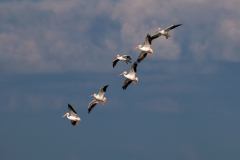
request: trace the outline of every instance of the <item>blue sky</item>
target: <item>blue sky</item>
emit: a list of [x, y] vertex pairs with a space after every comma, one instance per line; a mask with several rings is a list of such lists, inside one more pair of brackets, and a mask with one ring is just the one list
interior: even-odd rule
[[[231, 159], [236, 160], [240, 158], [240, 130], [239, 125], [240, 119], [239, 98], [240, 78], [239, 74], [240, 60], [239, 48], [240, 3], [236, 0], [225, 1], [221, 0], [198, 0], [194, 1], [184, 0], [159, 1], [155, 0], [144, 1], [134, 0], [110, 1], [83, 1], [71, 0], [67, 1], [43, 0], [41, 1], [0, 1], [0, 80], [1, 84], [0, 133], [0, 159], [14, 160], [19, 159], [34, 159], [38, 160], [47, 159], [81, 160], [104, 159], [140, 159], [189, 160], [216, 159], [220, 160]], [[129, 54], [134, 61], [141, 52], [133, 49], [136, 45], [142, 44], [147, 33], [154, 34], [159, 27], [164, 29], [173, 24], [184, 24], [171, 31], [172, 37], [167, 40], [163, 37], [154, 40], [152, 45], [153, 57], [147, 57], [138, 65], [137, 72], [138, 82], [136, 86], [130, 85], [124, 92], [121, 87], [125, 77], [117, 76], [124, 71], [129, 71], [130, 64], [118, 63], [116, 67], [112, 69], [112, 60], [118, 54]], [[106, 93], [107, 101], [104, 107], [97, 105], [89, 115], [87, 110], [88, 104], [92, 99], [91, 94], [98, 93], [100, 86], [109, 85]], [[78, 126], [73, 127], [67, 119], [60, 117], [68, 111], [67, 106], [68, 102], [72, 105], [82, 120]]]

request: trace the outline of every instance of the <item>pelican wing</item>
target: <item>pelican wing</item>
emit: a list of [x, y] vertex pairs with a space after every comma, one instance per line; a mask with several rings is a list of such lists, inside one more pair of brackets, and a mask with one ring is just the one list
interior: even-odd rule
[[101, 97], [103, 97], [105, 93], [108, 86], [107, 84], [106, 86], [105, 86], [101, 88], [100, 89], [99, 93], [97, 94]]
[[88, 110], [89, 115], [91, 111], [98, 103], [98, 102], [95, 98], [93, 101], [89, 103]]
[[183, 25], [181, 24], [176, 24], [178, 25], [173, 25], [165, 29], [165, 32], [168, 32], [173, 29], [177, 27]]
[[123, 90], [127, 90], [125, 89], [127, 88], [130, 83], [131, 85], [132, 80], [126, 78], [126, 79], [123, 84], [122, 86]]
[[71, 116], [76, 117], [77, 117], [77, 113], [70, 104], [68, 104], [68, 108]]
[[123, 57], [129, 60], [132, 60], [130, 56], [126, 55], [123, 55]]
[[137, 63], [140, 63], [147, 55], [147, 53], [142, 51], [140, 55], [138, 56]]
[[76, 125], [76, 121], [71, 120], [71, 123], [74, 127]]
[[159, 32], [155, 33], [155, 34], [150, 36], [151, 38], [151, 42], [154, 38], [155, 39], [161, 36], [161, 34], [162, 33]]
[[135, 76], [135, 75], [137, 71], [137, 65], [139, 65], [135, 62], [132, 66], [131, 64], [129, 75], [134, 76]]
[[151, 37], [152, 36], [148, 34], [145, 39], [145, 41], [143, 45], [143, 47], [150, 48], [152, 39]]
[[114, 59], [113, 62], [113, 68], [114, 68], [119, 60], [120, 59]]

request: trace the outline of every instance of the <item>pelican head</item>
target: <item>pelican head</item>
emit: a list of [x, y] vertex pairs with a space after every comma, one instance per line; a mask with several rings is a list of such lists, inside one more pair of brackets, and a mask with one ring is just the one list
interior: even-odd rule
[[120, 56], [120, 55], [116, 55], [115, 58], [121, 57]]
[[124, 75], [126, 75], [128, 73], [125, 71], [120, 74], [119, 75], [119, 76]]
[[143, 48], [142, 47], [142, 45], [139, 45], [134, 48], [135, 49]]
[[62, 117], [69, 116], [69, 113], [67, 113], [62, 116]]

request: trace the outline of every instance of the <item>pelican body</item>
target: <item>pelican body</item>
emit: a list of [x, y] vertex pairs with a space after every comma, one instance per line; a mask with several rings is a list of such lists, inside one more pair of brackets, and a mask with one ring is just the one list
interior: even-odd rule
[[98, 94], [95, 93], [90, 96], [93, 96], [95, 99], [91, 102], [89, 103], [88, 108], [88, 113], [90, 113], [93, 108], [99, 103], [97, 102], [102, 102], [102, 105], [104, 105], [107, 99], [106, 100], [106, 96], [105, 98], [104, 95], [108, 86], [107, 84], [105, 87], [104, 85], [101, 89], [100, 87], [100, 90]]
[[69, 103], [68, 106], [68, 107], [70, 114], [68, 113], [64, 114], [62, 117], [68, 116], [67, 117], [71, 122], [72, 125], [76, 125], [77, 124], [78, 126], [79, 121], [81, 121], [80, 117], [77, 116], [77, 113]]
[[138, 49], [136, 48], [140, 49], [142, 51], [138, 57], [137, 62], [138, 63], [140, 63], [147, 55], [152, 56], [153, 50], [151, 48], [151, 43], [152, 39], [150, 35], [148, 34], [145, 39], [145, 41], [143, 45], [144, 46], [139, 45], [134, 49]]
[[113, 68], [114, 68], [119, 60], [121, 61], [125, 61], [127, 64], [132, 62], [130, 61], [132, 60], [130, 56], [126, 55], [120, 56], [121, 55], [117, 55], [117, 57], [116, 55], [113, 61]]
[[151, 37], [152, 40], [161, 36], [161, 35], [166, 37], [167, 40], [170, 36], [171, 37], [171, 35], [169, 33], [169, 31], [177, 27], [183, 25], [181, 24], [176, 24], [178, 25], [173, 25], [163, 30], [160, 29], [162, 28], [158, 28], [157, 32], [153, 35]]
[[122, 72], [119, 76], [121, 75], [125, 75], [123, 76], [127, 78], [126, 79], [123, 84], [122, 88], [125, 90], [126, 90], [126, 89], [131, 82], [135, 82], [134, 83], [135, 86], [137, 81], [138, 83], [138, 77], [135, 76], [137, 71], [137, 65], [139, 65], [135, 62], [130, 68], [130, 73], [129, 71], [128, 75], [126, 71]]

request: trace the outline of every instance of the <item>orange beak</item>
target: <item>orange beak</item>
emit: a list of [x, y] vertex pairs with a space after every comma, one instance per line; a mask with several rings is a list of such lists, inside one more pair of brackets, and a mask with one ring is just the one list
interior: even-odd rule
[[123, 75], [124, 73], [123, 71], [120, 75], [119, 73], [119, 76]]
[[137, 49], [141, 47], [139, 45], [134, 48], [135, 49]]

